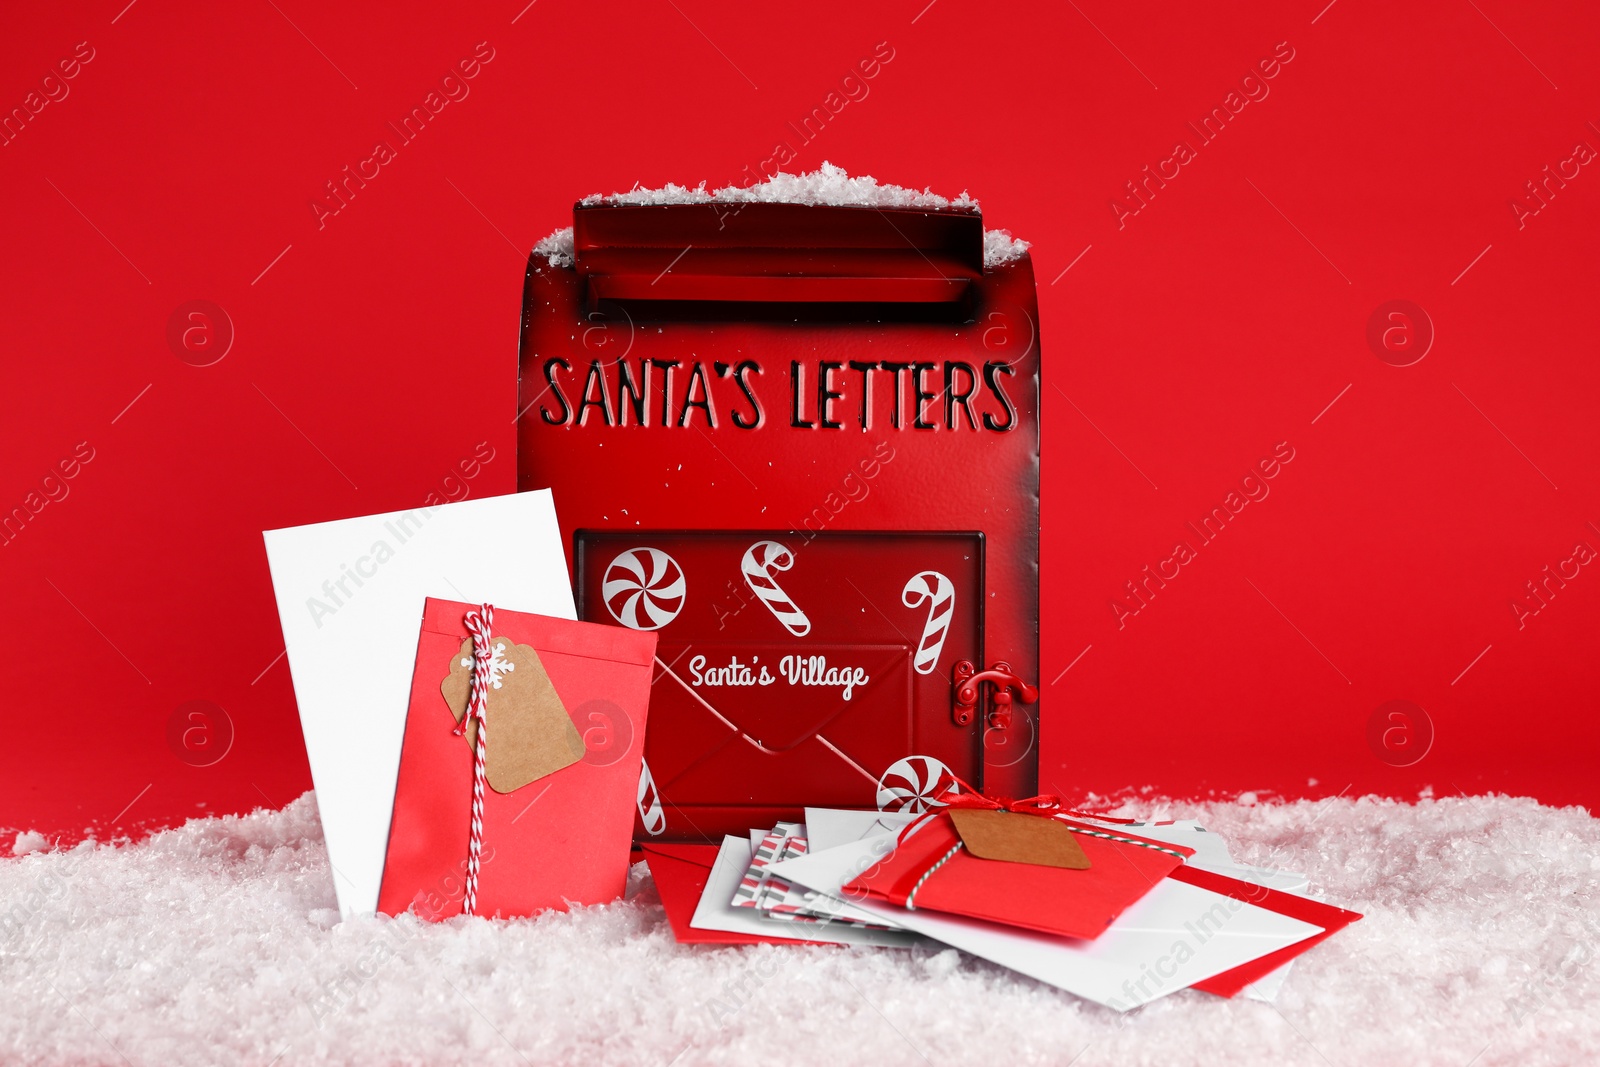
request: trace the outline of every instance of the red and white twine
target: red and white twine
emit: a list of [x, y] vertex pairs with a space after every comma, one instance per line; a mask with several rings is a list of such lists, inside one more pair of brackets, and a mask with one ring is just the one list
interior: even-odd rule
[[493, 616], [493, 606], [485, 602], [479, 610], [467, 612], [464, 622], [472, 638], [474, 667], [469, 700], [464, 717], [453, 732], [461, 736], [473, 721], [477, 723], [474, 747], [474, 769], [469, 850], [463, 901], [463, 914], [475, 915], [476, 900], [483, 836], [483, 814], [486, 774], [486, 751], [487, 741], [486, 710], [487, 692], [490, 686], [492, 653], [490, 635]]

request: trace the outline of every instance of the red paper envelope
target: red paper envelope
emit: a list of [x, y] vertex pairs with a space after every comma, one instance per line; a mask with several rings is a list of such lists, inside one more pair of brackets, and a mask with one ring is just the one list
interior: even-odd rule
[[1323, 932], [1195, 984], [1194, 988], [1231, 998], [1251, 983], [1260, 979], [1363, 916], [1358, 913], [1294, 894], [1279, 891], [1199, 868], [1184, 866], [1172, 872], [1171, 877], [1323, 928]]
[[[1193, 849], [1112, 831], [1065, 819], [1055, 819], [1076, 831], [1073, 836], [1089, 864], [1086, 870], [976, 857], [963, 845], [948, 813], [941, 812], [903, 839], [884, 861], [844, 887], [845, 896], [862, 895], [899, 905], [944, 912], [1057, 935], [1091, 939], [1103, 932], [1117, 917], [1193, 854]], [[1018, 819], [1044, 818], [1036, 815], [1011, 815]]]
[[644, 845], [643, 850], [676, 940], [681, 943], [740, 945], [762, 943], [802, 945], [816, 943], [780, 937], [695, 928], [690, 925], [718, 852], [718, 845], [678, 843], [654, 843]]
[[[489, 690], [489, 788], [485, 788], [483, 844], [476, 913], [488, 917], [526, 915], [542, 909], [608, 901], [623, 894], [639, 783], [655, 635], [614, 626], [575, 622], [500, 609], [493, 612], [492, 641], [530, 647], [538, 656], [517, 661], [524, 674], [505, 676], [506, 684], [522, 684], [532, 671], [552, 687], [575, 733], [563, 733], [575, 746], [559, 768], [502, 793], [498, 788], [512, 783], [494, 762], [518, 753], [519, 734], [498, 716], [494, 690]], [[461, 665], [465, 614], [477, 606], [429, 598], [423, 616], [378, 909], [394, 915], [414, 907], [424, 918], [441, 919], [460, 914], [469, 841], [473, 783], [473, 754], [442, 691], [447, 676]]]

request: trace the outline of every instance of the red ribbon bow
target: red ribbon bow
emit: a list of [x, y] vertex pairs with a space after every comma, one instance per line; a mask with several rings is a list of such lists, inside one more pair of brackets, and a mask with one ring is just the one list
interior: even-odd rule
[[1060, 798], [1051, 794], [1044, 794], [1022, 799], [997, 799], [986, 796], [967, 787], [967, 792], [948, 792], [938, 799], [944, 808], [999, 810], [1020, 814], [1031, 814], [1052, 817], [1065, 811]]
[[1060, 798], [1053, 794], [1043, 794], [1021, 799], [992, 798], [973, 789], [968, 783], [956, 778], [956, 786], [935, 798], [935, 808], [928, 810], [931, 815], [940, 808], [964, 808], [986, 810], [1002, 810], [1013, 813], [1038, 815], [1046, 817], [1066, 816], [1088, 818], [1104, 822], [1131, 824], [1138, 820], [1113, 817], [1066, 808]]

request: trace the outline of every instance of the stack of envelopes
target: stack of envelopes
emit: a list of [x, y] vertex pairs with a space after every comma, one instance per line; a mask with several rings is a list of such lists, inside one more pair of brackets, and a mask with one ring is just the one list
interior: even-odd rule
[[807, 808], [805, 823], [783, 823], [714, 845], [646, 844], [643, 848], [676, 937], [686, 943], [816, 943], [901, 947], [941, 942], [1121, 1012], [1185, 988], [1272, 1001], [1281, 988], [1294, 958], [1361, 916], [1310, 897], [1305, 876], [1273, 868], [1236, 865], [1222, 839], [1190, 820], [1138, 823], [1085, 816], [961, 808], [938, 809], [922, 814]]

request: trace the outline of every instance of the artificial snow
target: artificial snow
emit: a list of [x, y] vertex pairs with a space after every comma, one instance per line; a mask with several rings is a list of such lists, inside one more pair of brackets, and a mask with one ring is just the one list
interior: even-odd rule
[[87, 844], [0, 860], [0, 1060], [44, 1064], [560, 1064], [938, 1063], [1215, 1064], [1572, 1064], [1591, 1061], [1600, 1045], [1600, 982], [1594, 952], [1600, 932], [1600, 823], [1584, 812], [1504, 797], [1426, 799], [1414, 805], [1378, 799], [1176, 805], [1142, 799], [1121, 812], [1142, 817], [1194, 817], [1227, 840], [1239, 862], [1305, 871], [1328, 900], [1366, 916], [1298, 960], [1276, 1005], [1185, 990], [1125, 1017], [950, 950], [682, 946], [674, 941], [645, 867], [636, 865], [625, 901], [525, 920], [456, 919], [438, 926], [409, 917], [340, 921], [313, 797], [310, 793], [281, 810], [202, 820], [123, 846]]
[[817, 206], [857, 206], [861, 207], [943, 209], [950, 207], [976, 209], [980, 205], [966, 191], [952, 200], [926, 189], [919, 191], [891, 184], [882, 184], [869, 174], [852, 178], [840, 167], [824, 161], [817, 171], [794, 175], [778, 172], [765, 181], [745, 186], [731, 185], [709, 192], [704, 184], [691, 188], [670, 183], [658, 189], [647, 189], [637, 186], [628, 191], [606, 195], [594, 194], [581, 200], [582, 204], [645, 205], [721, 203], [787, 203]]
[[1013, 261], [1021, 257], [1031, 247], [1029, 242], [1013, 237], [1009, 231], [1004, 229], [990, 230], [986, 229], [984, 233], [984, 261], [985, 269], [990, 269]]
[[[762, 183], [708, 190], [704, 182], [692, 188], [671, 183], [659, 188], [647, 189], [637, 186], [627, 191], [607, 195], [593, 194], [582, 199], [581, 204], [650, 205], [722, 203], [785, 203], [825, 206], [943, 209], [952, 207], [977, 209], [980, 204], [965, 191], [953, 200], [926, 189], [920, 191], [878, 181], [870, 175], [851, 177], [841, 168], [825, 161], [816, 171], [799, 174], [776, 173]], [[990, 270], [1020, 258], [1031, 246], [1004, 230], [985, 230], [984, 267]], [[544, 256], [552, 267], [572, 268], [574, 260], [572, 227], [561, 228], [536, 244], [533, 253]]]
[[44, 835], [36, 831], [27, 831], [17, 834], [12, 847], [12, 855], [20, 856], [43, 850], [49, 846], [49, 839]]
[[545, 257], [550, 267], [562, 269], [572, 269], [575, 263], [574, 229], [570, 225], [559, 229], [536, 243], [533, 248], [533, 254]]

